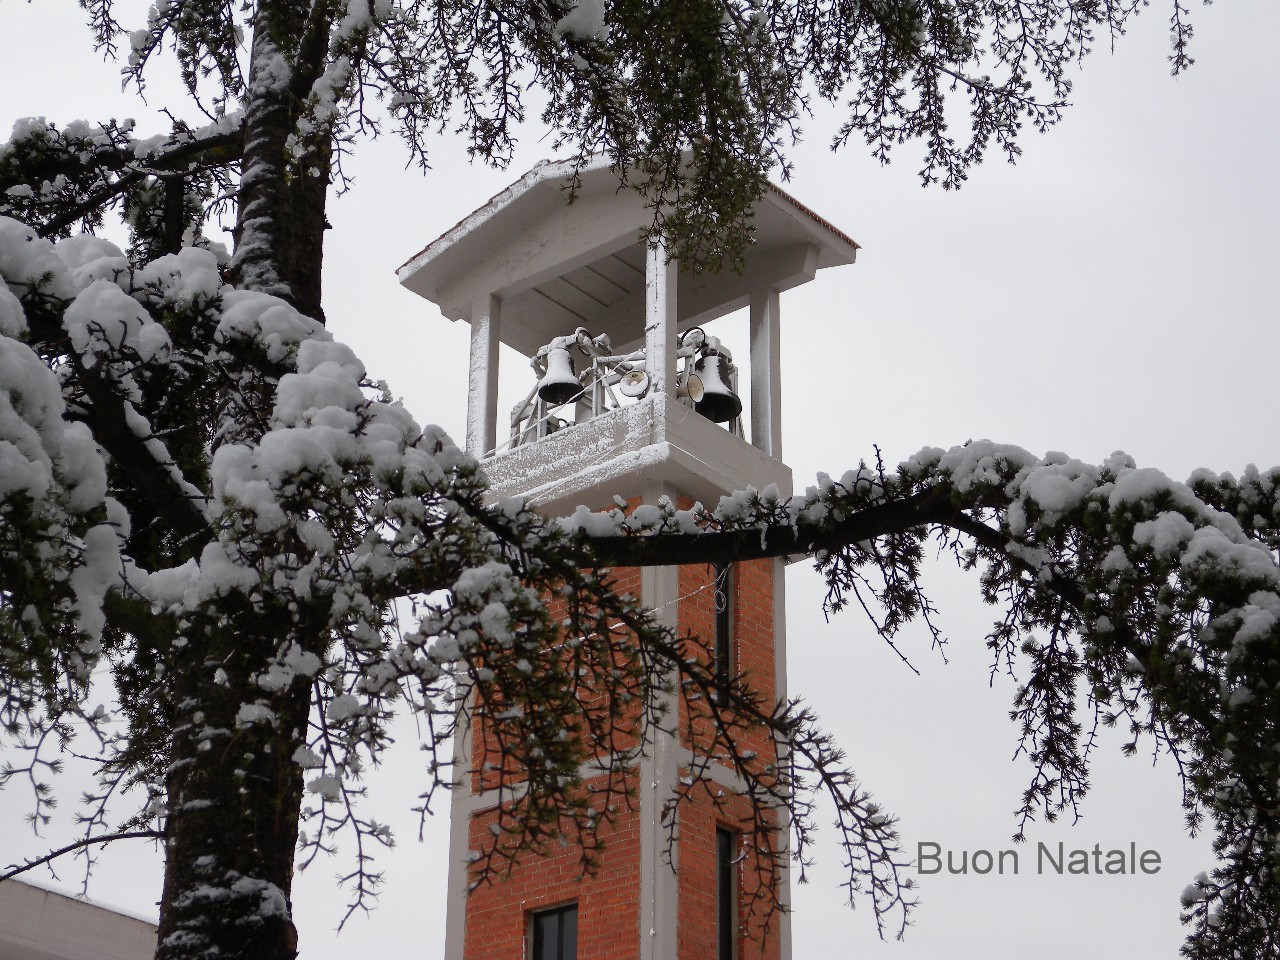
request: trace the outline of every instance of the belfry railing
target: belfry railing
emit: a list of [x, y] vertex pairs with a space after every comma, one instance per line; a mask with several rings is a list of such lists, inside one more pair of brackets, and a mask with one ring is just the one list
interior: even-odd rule
[[[538, 350], [530, 362], [538, 379], [528, 395], [512, 409], [509, 447], [522, 446], [639, 400], [649, 395], [653, 382], [643, 349], [623, 354], [614, 354], [607, 334], [593, 337], [581, 326], [572, 335], [559, 337]], [[683, 332], [678, 340], [676, 398], [703, 416], [726, 427], [732, 434], [743, 438], [737, 369], [727, 348], [716, 338], [708, 335], [698, 326]]]

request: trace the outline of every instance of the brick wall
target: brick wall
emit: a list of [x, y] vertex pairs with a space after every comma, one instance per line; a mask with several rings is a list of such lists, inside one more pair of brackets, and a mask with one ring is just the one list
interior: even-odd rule
[[[749, 805], [745, 798], [717, 791], [718, 797], [705, 791], [681, 808], [679, 838], [679, 900], [677, 960], [711, 960], [717, 956], [717, 827], [725, 827], [737, 833], [739, 905], [737, 916], [736, 957], [740, 960], [775, 960], [779, 957], [778, 916], [771, 912], [767, 897], [759, 896], [761, 883], [770, 881], [771, 853], [757, 859], [752, 848], [752, 829]], [[579, 952], [580, 960], [587, 960], [591, 955]]]
[[[625, 810], [601, 833], [607, 846], [596, 871], [584, 875], [579, 845], [568, 842], [543, 856], [525, 855], [507, 878], [497, 878], [474, 889], [468, 899], [464, 956], [469, 960], [517, 960], [525, 956], [530, 913], [574, 901], [578, 903], [578, 958], [584, 960], [634, 960], [639, 956], [640, 822], [638, 810]], [[478, 849], [488, 837], [494, 811], [483, 811], [473, 818], [470, 830], [472, 849]]]
[[[494, 877], [473, 890], [468, 899], [464, 957], [468, 960], [519, 960], [527, 955], [527, 936], [530, 913], [574, 901], [578, 902], [579, 960], [637, 960], [640, 949], [641, 826], [637, 803], [601, 833], [606, 845], [595, 871], [584, 875], [580, 846], [569, 840], [542, 855], [524, 854], [507, 877]], [[680, 809], [678, 837], [678, 960], [710, 960], [716, 956], [716, 829], [718, 825], [737, 831], [748, 853], [740, 867], [741, 907], [738, 918], [737, 958], [771, 960], [779, 956], [777, 919], [761, 909], [759, 862], [749, 851], [754, 842], [748, 802], [730, 790], [698, 787]], [[773, 575], [771, 560], [736, 563], [731, 603], [734, 649], [733, 671], [742, 674], [768, 705], [774, 700]], [[715, 611], [714, 568], [692, 564], [678, 569], [678, 628], [708, 640], [698, 646], [704, 659], [714, 639]], [[702, 737], [711, 729], [696, 701], [680, 707], [682, 739]], [[470, 827], [471, 849], [481, 849], [491, 839], [496, 810], [475, 814]], [[772, 740], [758, 729], [745, 732], [745, 746], [767, 762], [773, 757]], [[618, 592], [640, 593], [640, 571], [620, 570], [615, 573]], [[486, 735], [481, 723], [472, 735], [482, 754]], [[490, 777], [475, 776], [472, 789], [490, 785]], [[562, 617], [561, 601], [551, 601], [554, 614]]]
[[[494, 728], [479, 717], [472, 730], [472, 754], [471, 789], [473, 793], [496, 789], [504, 783], [509, 787], [521, 781], [521, 771], [504, 758]], [[640, 571], [634, 567], [615, 570], [610, 579], [610, 586], [617, 595], [639, 595], [641, 591]], [[614, 741], [618, 749], [632, 749], [638, 741], [640, 713], [638, 709], [633, 719], [628, 721], [625, 717], [614, 725]], [[547, 608], [552, 622], [562, 622], [567, 613], [567, 604], [564, 598], [554, 596], [547, 599]], [[578, 702], [586, 711], [595, 707], [603, 712], [608, 707], [602, 695], [596, 698], [580, 697]], [[583, 683], [591, 683], [593, 678], [584, 678]]]

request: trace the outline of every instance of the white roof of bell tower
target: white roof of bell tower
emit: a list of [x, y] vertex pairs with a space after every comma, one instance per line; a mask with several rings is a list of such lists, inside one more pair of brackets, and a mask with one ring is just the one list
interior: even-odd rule
[[[555, 337], [585, 325], [594, 335], [608, 334], [615, 345], [636, 344], [644, 337], [645, 247], [639, 236], [652, 222], [652, 212], [635, 191], [619, 188], [619, 179], [605, 158], [597, 158], [581, 169], [574, 202], [566, 203], [573, 161], [543, 162], [427, 246], [397, 269], [401, 285], [435, 303], [449, 320], [469, 320], [476, 299], [493, 294], [503, 300], [501, 341], [528, 357]], [[782, 291], [812, 279], [817, 269], [855, 262], [857, 243], [779, 188], [770, 183], [752, 214], [754, 236], [741, 270], [679, 274], [678, 333], [747, 305], [752, 290], [767, 287]]]

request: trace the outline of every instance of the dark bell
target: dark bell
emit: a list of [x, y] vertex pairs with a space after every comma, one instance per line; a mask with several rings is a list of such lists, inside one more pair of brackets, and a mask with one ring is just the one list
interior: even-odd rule
[[708, 354], [697, 361], [695, 369], [702, 382], [703, 392], [701, 399], [694, 404], [696, 412], [714, 422], [722, 423], [730, 421], [739, 416], [742, 410], [742, 400], [729, 388], [725, 375], [728, 371], [728, 362], [718, 354]]

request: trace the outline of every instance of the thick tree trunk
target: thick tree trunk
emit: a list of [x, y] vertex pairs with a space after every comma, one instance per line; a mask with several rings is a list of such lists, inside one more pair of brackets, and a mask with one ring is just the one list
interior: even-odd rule
[[278, 643], [268, 630], [249, 637], [242, 630], [226, 629], [218, 637], [192, 635], [175, 664], [174, 737], [167, 786], [169, 812], [166, 831], [166, 867], [156, 957], [160, 960], [213, 956], [251, 960], [292, 960], [297, 951], [297, 936], [290, 917], [290, 895], [303, 790], [302, 771], [293, 756], [307, 727], [310, 686], [303, 680], [269, 698], [275, 721], [246, 723], [240, 709], [247, 690], [256, 689], [252, 677], [268, 663]]
[[[291, 960], [298, 952], [289, 906], [304, 788], [302, 770], [294, 757], [305, 737], [311, 701], [311, 687], [304, 679], [268, 696], [253, 679], [265, 669], [286, 637], [300, 635], [294, 616], [268, 607], [267, 611], [245, 610], [206, 620], [200, 617], [176, 643], [171, 674], [174, 734], [167, 780], [166, 866], [156, 955], [159, 960], [216, 956], [225, 960]], [[245, 98], [244, 144], [232, 278], [242, 288], [281, 295], [305, 314], [323, 322], [321, 303], [322, 249], [331, 155], [327, 130], [313, 138], [303, 156], [294, 156], [291, 139], [311, 87], [323, 69], [328, 24], [308, 20], [308, 4], [265, 4], [255, 19], [248, 91]], [[268, 705], [274, 716], [266, 719], [241, 711], [246, 702]]]
[[297, 123], [312, 85], [323, 70], [325, 31], [306, 21], [307, 4], [272, 4], [269, 17], [260, 11], [254, 30], [248, 89], [245, 104], [244, 146], [233, 262], [233, 281], [240, 287], [271, 293], [287, 299], [303, 313], [323, 322], [321, 283], [325, 206], [330, 175], [331, 149], [327, 132], [299, 143]]

